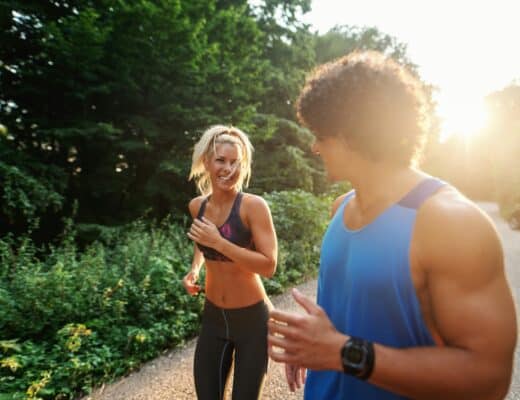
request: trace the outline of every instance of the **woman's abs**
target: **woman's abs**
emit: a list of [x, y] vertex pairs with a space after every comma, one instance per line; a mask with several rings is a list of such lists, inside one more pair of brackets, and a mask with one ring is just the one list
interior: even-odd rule
[[206, 281], [205, 290], [207, 299], [219, 307], [224, 308], [232, 308], [245, 307], [256, 303], [267, 298], [262, 282], [257, 274], [244, 271], [239, 269], [237, 265], [227, 262], [228, 263], [212, 263], [206, 267]]

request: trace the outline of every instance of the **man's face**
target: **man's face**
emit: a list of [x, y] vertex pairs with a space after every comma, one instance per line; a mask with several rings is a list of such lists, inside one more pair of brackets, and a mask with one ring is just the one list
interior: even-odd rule
[[332, 182], [342, 181], [346, 179], [346, 170], [348, 163], [348, 156], [347, 147], [344, 141], [336, 137], [331, 136], [329, 137], [316, 137], [314, 142], [311, 146], [311, 151], [316, 154], [319, 155], [323, 162], [327, 173], [328, 180]]

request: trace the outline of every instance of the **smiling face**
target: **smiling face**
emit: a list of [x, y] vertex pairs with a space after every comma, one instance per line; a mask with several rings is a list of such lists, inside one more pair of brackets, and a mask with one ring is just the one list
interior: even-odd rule
[[241, 158], [241, 150], [238, 144], [224, 142], [226, 143], [219, 143], [215, 145], [215, 151], [205, 162], [206, 171], [209, 173], [211, 184], [214, 192], [217, 188], [221, 190], [233, 190], [237, 185], [241, 178], [241, 170], [240, 166]]
[[209, 195], [213, 188], [220, 186], [229, 188], [231, 186], [234, 190], [239, 191], [248, 184], [251, 173], [251, 168], [253, 147], [250, 142], [246, 134], [236, 127], [230, 127], [222, 125], [215, 125], [206, 130], [194, 147], [192, 158], [192, 164], [189, 176], [189, 179], [194, 179], [201, 194], [205, 195]]

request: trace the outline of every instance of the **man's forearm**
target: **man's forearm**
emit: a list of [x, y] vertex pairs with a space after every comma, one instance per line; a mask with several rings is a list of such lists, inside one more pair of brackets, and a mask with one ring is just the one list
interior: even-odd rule
[[369, 382], [388, 390], [411, 398], [424, 399], [441, 399], [445, 400], [454, 399], [458, 400], [465, 399], [477, 400], [482, 399], [503, 399], [507, 393], [512, 369], [512, 360], [488, 360], [469, 350], [447, 347], [426, 347], [403, 349], [395, 349], [375, 344], [375, 350], [376, 358], [375, 367]]

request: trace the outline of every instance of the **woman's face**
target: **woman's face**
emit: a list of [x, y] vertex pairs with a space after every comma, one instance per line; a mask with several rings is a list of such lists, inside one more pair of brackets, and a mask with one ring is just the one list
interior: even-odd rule
[[241, 152], [239, 146], [235, 144], [225, 143], [216, 144], [215, 152], [205, 164], [206, 169], [209, 173], [213, 190], [217, 188], [224, 190], [231, 190], [235, 187], [240, 175], [240, 164]]

